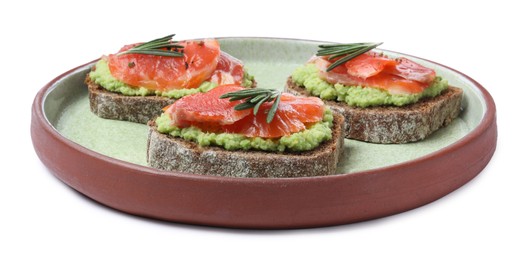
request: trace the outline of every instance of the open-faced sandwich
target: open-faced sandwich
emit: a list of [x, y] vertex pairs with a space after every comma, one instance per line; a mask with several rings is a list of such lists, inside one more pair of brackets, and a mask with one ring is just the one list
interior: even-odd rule
[[246, 87], [253, 87], [255, 83], [252, 77], [245, 72], [242, 62], [221, 50], [219, 42], [215, 39], [189, 40], [176, 42], [171, 40], [174, 34], [148, 42], [128, 45], [121, 48], [118, 53], [102, 57], [93, 67], [91, 72], [87, 75], [86, 82], [88, 86], [91, 111], [103, 118], [114, 119], [141, 123], [145, 123], [162, 112], [161, 109], [177, 99], [187, 95], [208, 91], [216, 86], [224, 84], [239, 84]]
[[447, 81], [436, 75], [435, 70], [423, 66], [409, 59], [402, 57], [393, 58], [371, 50], [380, 44], [366, 43], [350, 44], [320, 45], [320, 50], [303, 66], [296, 69], [287, 81], [287, 91], [297, 94], [321, 97], [332, 109], [341, 113], [345, 118], [346, 128], [345, 137], [375, 143], [404, 143], [422, 140], [438, 129], [447, 125], [460, 114], [463, 90], [448, 85]]
[[343, 134], [344, 120], [342, 116], [331, 112], [318, 97], [300, 97], [270, 89], [246, 89], [236, 84], [219, 86], [207, 92], [183, 97], [164, 109], [164, 113], [150, 122], [147, 159], [150, 166], [164, 170], [186, 172], [207, 175], [242, 177], [298, 177], [334, 174], [339, 159], [343, 151]]

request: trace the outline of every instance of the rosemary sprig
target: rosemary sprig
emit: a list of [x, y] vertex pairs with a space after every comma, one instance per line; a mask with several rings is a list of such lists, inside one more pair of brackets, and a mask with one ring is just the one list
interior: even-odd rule
[[333, 63], [327, 68], [327, 72], [344, 63], [362, 54], [375, 48], [384, 42], [379, 43], [359, 43], [341, 44], [337, 44], [319, 45], [319, 49], [316, 55], [319, 56], [329, 56], [328, 59], [330, 60], [336, 58], [343, 57]]
[[229, 101], [244, 100], [244, 102], [239, 104], [234, 107], [235, 110], [242, 110], [246, 109], [253, 108], [254, 115], [256, 115], [261, 105], [265, 102], [269, 102], [274, 101], [267, 115], [266, 122], [269, 123], [273, 120], [279, 104], [281, 96], [281, 91], [272, 89], [255, 88], [257, 89], [246, 89], [234, 92], [227, 93], [219, 97], [222, 98], [230, 98]]
[[178, 57], [182, 57], [184, 53], [178, 52], [179, 49], [183, 48], [183, 46], [176, 44], [178, 42], [170, 40], [176, 34], [172, 34], [164, 37], [140, 44], [126, 51], [118, 53], [117, 55], [121, 55], [133, 53], [136, 54], [141, 54], [161, 56]]

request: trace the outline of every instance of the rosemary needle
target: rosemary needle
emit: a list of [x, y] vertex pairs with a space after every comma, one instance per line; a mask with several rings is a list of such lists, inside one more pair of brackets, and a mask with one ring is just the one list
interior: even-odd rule
[[183, 53], [178, 50], [184, 47], [175, 43], [178, 42], [170, 40], [176, 34], [172, 34], [151, 41], [140, 44], [130, 49], [123, 52], [118, 53], [117, 55], [131, 54], [131, 53], [138, 54], [142, 54], [159, 56], [178, 57], [182, 57]]
[[319, 45], [319, 49], [316, 54], [318, 56], [329, 56], [328, 58], [329, 60], [341, 57], [341, 58], [332, 63], [327, 69], [327, 72], [344, 63], [362, 54], [375, 48], [384, 42], [378, 43], [359, 43], [339, 44]]
[[234, 92], [227, 93], [219, 97], [222, 98], [230, 98], [229, 101], [243, 100], [245, 101], [239, 104], [234, 107], [235, 110], [242, 110], [246, 109], [253, 108], [253, 114], [255, 115], [259, 112], [259, 107], [264, 103], [274, 101], [267, 115], [266, 122], [269, 123], [272, 121], [277, 111], [281, 96], [281, 91], [273, 89], [266, 89], [258, 88], [256, 89], [246, 89]]

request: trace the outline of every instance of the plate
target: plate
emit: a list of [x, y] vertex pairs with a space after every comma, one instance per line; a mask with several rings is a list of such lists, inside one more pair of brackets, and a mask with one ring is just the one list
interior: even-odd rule
[[[178, 172], [167, 172], [148, 167], [145, 162], [147, 130], [144, 125], [98, 118], [90, 112], [86, 87], [83, 81], [94, 61], [77, 67], [57, 77], [42, 88], [35, 97], [32, 109], [31, 135], [35, 150], [41, 160], [57, 178], [81, 193], [103, 204], [127, 213], [170, 221], [206, 225], [242, 228], [296, 228], [324, 226], [356, 222], [396, 214], [431, 202], [455, 190], [476, 176], [487, 164], [495, 151], [497, 135], [494, 101], [488, 92], [478, 83], [464, 74], [440, 64], [404, 54], [381, 50], [391, 56], [405, 56], [434, 69], [454, 86], [464, 89], [463, 110], [457, 120], [420, 142], [398, 145], [384, 145], [345, 140], [345, 155], [337, 169], [336, 175], [298, 178], [240, 178], [207, 176]], [[289, 74], [314, 54], [319, 42], [306, 40], [263, 38], [219, 38], [222, 49], [243, 60], [250, 73], [254, 75], [260, 87], [283, 87]]]

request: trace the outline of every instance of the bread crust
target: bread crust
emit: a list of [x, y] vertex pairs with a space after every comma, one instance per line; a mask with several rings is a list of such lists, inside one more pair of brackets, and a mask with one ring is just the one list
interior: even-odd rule
[[[109, 91], [105, 89], [91, 80], [88, 73], [85, 82], [87, 85], [89, 94], [90, 108], [93, 113], [102, 118], [116, 120], [127, 121], [144, 124], [153, 118], [161, 114], [163, 108], [173, 103], [176, 99], [158, 96], [129, 96]], [[252, 87], [256, 87], [256, 83], [254, 80]]]
[[219, 147], [202, 147], [193, 142], [158, 132], [154, 121], [149, 121], [149, 135], [147, 147], [147, 160], [150, 166], [163, 170], [215, 176], [240, 177], [278, 178], [295, 177], [303, 177], [335, 174], [337, 165], [344, 151], [344, 140], [343, 135], [344, 119], [341, 115], [335, 114], [332, 129], [333, 138], [323, 143], [312, 151], [300, 152], [286, 152], [282, 153], [251, 150], [245, 151], [241, 150], [229, 151]]
[[173, 103], [176, 100], [170, 98], [155, 96], [128, 96], [106, 90], [91, 80], [88, 74], [85, 81], [88, 87], [90, 106], [91, 111], [98, 116], [102, 118], [133, 122], [138, 123], [145, 124], [152, 118], [159, 115], [164, 107]]
[[[364, 108], [350, 106], [344, 102], [330, 101], [324, 101], [333, 111], [337, 111], [345, 117], [345, 138], [359, 140], [372, 143], [393, 144], [413, 142], [425, 139], [428, 136], [435, 131], [447, 125], [458, 116], [461, 110], [461, 102], [463, 95], [463, 90], [455, 87], [450, 87], [436, 97], [424, 99], [416, 103], [400, 107], [392, 106], [383, 106]], [[296, 84], [292, 81], [292, 77], [289, 77], [286, 86], [286, 91], [297, 95], [310, 96], [310, 93], [303, 87]]]

